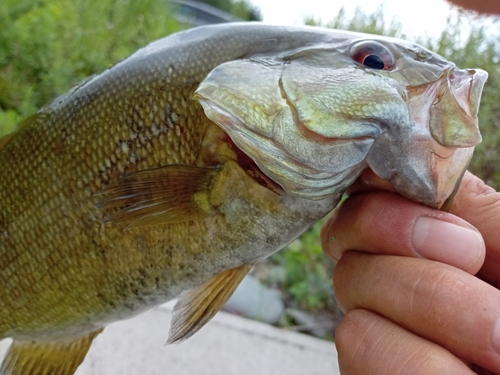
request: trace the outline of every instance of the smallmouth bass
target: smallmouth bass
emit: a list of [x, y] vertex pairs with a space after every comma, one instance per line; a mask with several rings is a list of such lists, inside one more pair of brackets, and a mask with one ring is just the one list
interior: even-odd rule
[[460, 70], [452, 63], [418, 45], [396, 39], [311, 27], [284, 27], [247, 23], [201, 27], [178, 33], [150, 44], [110, 69], [63, 94], [20, 125], [18, 130], [0, 141], [0, 336], [14, 339], [0, 370], [0, 374], [74, 374], [94, 339], [108, 323], [133, 316], [178, 296], [168, 342], [178, 342], [194, 334], [220, 309], [253, 264], [285, 246], [334, 208], [343, 192], [368, 168], [391, 184], [404, 197], [437, 208], [444, 207], [458, 186], [475, 146], [481, 139], [477, 123], [477, 113], [486, 73], [480, 70]]

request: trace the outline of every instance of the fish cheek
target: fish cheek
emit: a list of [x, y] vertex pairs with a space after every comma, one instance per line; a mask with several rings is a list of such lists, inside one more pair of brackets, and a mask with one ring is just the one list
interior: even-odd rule
[[286, 66], [282, 78], [282, 91], [289, 105], [294, 108], [295, 119], [309, 130], [323, 137], [342, 139], [351, 139], [365, 137], [377, 138], [383, 131], [381, 124], [390, 123], [393, 116], [393, 108], [407, 107], [393, 83], [380, 76], [368, 73], [361, 69], [350, 67], [334, 70], [330, 68], [320, 67], [314, 68], [314, 74], [310, 73], [311, 67], [304, 63], [295, 62]]
[[283, 63], [278, 61], [254, 59], [250, 60], [237, 60], [223, 64], [212, 70], [209, 74], [200, 84], [194, 95], [194, 99], [198, 100], [203, 107], [206, 115], [212, 120], [230, 132], [243, 128], [247, 128], [256, 133], [268, 137], [272, 137], [274, 119], [286, 104], [280, 92], [279, 81], [282, 73]]

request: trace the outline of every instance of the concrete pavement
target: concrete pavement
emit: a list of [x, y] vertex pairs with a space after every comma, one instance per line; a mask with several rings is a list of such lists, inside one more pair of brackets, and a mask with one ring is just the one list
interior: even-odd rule
[[[335, 344], [301, 334], [289, 331], [222, 312], [218, 313], [216, 317], [193, 337], [180, 344], [163, 346], [167, 338], [171, 309], [174, 304], [170, 303], [149, 311], [132, 319], [112, 324], [95, 340], [84, 362], [77, 371], [75, 375], [157, 375], [161, 374], [176, 375], [304, 375], [331, 375], [339, 374]], [[5, 339], [0, 344], [0, 357], [2, 357], [8, 343]]]

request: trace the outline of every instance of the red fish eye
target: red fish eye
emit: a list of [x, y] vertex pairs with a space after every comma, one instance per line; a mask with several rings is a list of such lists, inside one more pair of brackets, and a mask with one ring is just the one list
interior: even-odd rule
[[362, 42], [355, 45], [351, 48], [351, 58], [358, 63], [362, 65], [372, 69], [383, 70], [388, 70], [392, 68], [394, 64], [394, 59], [392, 55], [389, 50], [380, 44], [373, 42]]

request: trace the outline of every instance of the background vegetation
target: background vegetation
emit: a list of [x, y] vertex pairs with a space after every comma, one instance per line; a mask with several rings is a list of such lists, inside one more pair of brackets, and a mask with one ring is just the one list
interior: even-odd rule
[[[105, 69], [151, 41], [186, 27], [175, 20], [175, 7], [168, 2], [156, 0], [1, 0], [0, 5], [0, 105], [0, 136], [13, 130], [16, 124], [55, 97], [89, 76]], [[498, 190], [500, 186], [500, 156], [498, 152], [500, 144], [500, 52], [494, 40], [488, 39], [481, 27], [463, 27], [464, 20], [450, 19], [446, 28], [438, 39], [415, 40], [456, 63], [459, 67], [480, 68], [488, 71], [490, 76], [485, 88], [479, 117], [483, 135], [483, 143], [478, 147], [470, 169]], [[336, 320], [340, 313], [335, 304], [331, 282], [333, 265], [322, 253], [319, 241], [320, 222], [285, 250], [276, 254], [256, 272], [269, 284], [282, 290], [288, 306], [306, 311], [318, 319]], [[349, 20], [342, 11], [326, 26], [405, 38], [403, 27], [397, 23], [385, 24], [381, 8], [376, 14], [366, 14], [359, 11]], [[243, 19], [259, 19], [259, 13], [245, 1], [220, 0], [205, 0]], [[315, 24], [315, 20], [306, 20], [310, 24]]]

